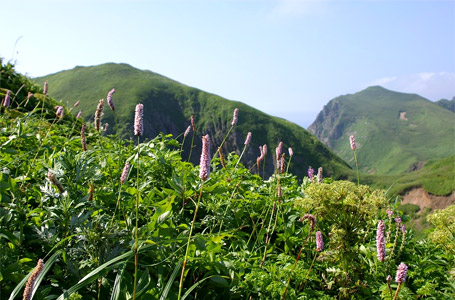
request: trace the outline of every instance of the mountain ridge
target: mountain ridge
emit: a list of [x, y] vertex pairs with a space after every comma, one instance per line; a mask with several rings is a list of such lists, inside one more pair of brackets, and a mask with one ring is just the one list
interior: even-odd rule
[[[349, 167], [345, 162], [334, 154], [305, 129], [289, 121], [269, 115], [241, 102], [229, 100], [180, 83], [174, 80], [148, 70], [140, 70], [127, 64], [106, 63], [98, 66], [80, 67], [59, 72], [34, 79], [39, 85], [47, 79], [49, 83], [49, 94], [57, 99], [73, 103], [79, 99], [84, 118], [88, 121], [92, 120], [92, 116], [99, 99], [106, 98], [106, 93], [115, 87], [114, 102], [116, 109], [115, 117], [118, 121], [120, 134], [125, 137], [132, 137], [132, 127], [135, 105], [140, 102], [144, 104], [144, 138], [152, 138], [161, 132], [178, 136], [183, 133], [189, 124], [191, 115], [195, 117], [197, 132], [196, 145], [191, 161], [198, 164], [201, 134], [209, 134], [215, 146], [220, 145], [226, 132], [229, 130], [234, 108], [240, 108], [239, 120], [222, 149], [227, 153], [234, 149], [240, 149], [248, 132], [253, 132], [252, 143], [247, 149], [242, 162], [249, 166], [253, 166], [259, 154], [259, 145], [267, 144], [270, 151], [266, 159], [266, 168], [269, 175], [274, 172], [273, 151], [280, 141], [284, 141], [285, 149], [292, 147], [295, 153], [290, 170], [299, 176], [305, 175], [308, 167], [318, 168], [320, 166], [324, 167], [325, 174], [339, 178], [346, 178], [350, 172]], [[107, 121], [110, 125], [108, 133], [115, 133], [114, 113], [106, 107], [103, 123]], [[189, 153], [189, 142], [185, 142], [184, 150]]]
[[438, 104], [416, 94], [410, 94], [391, 91], [379, 86], [373, 86], [354, 94], [349, 94], [337, 97], [326, 104], [313, 123], [308, 129], [325, 144], [353, 166], [353, 156], [352, 151], [343, 146], [348, 142], [350, 135], [355, 135], [358, 147], [357, 152], [359, 159], [359, 166], [363, 172], [379, 174], [396, 174], [406, 172], [414, 164], [426, 161], [432, 158], [443, 158], [454, 154], [454, 126], [453, 113]]

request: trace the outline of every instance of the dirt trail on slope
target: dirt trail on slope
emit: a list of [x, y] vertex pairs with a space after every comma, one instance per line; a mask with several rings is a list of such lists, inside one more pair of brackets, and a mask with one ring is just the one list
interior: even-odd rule
[[429, 194], [422, 188], [415, 188], [410, 191], [402, 197], [402, 204], [408, 204], [406, 203], [414, 204], [419, 206], [421, 210], [427, 207], [434, 209], [441, 209], [445, 208], [450, 205], [455, 204], [455, 192], [453, 192], [448, 196], [437, 196]]

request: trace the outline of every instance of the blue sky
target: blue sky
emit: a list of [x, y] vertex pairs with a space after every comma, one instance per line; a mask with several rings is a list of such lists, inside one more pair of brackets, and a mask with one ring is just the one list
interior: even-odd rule
[[419, 94], [432, 100], [455, 97], [455, 1], [407, 1], [287, 0], [52, 0], [32, 1], [18, 0], [10, 1], [0, 0], [2, 27], [1, 33], [0, 56], [8, 60], [16, 61], [17, 71], [30, 76], [40, 76], [79, 66], [88, 66], [107, 62], [128, 63], [135, 67], [156, 72], [185, 84], [234, 100], [241, 101], [272, 115], [283, 117], [305, 127], [309, 126], [326, 103], [339, 95], [357, 92], [369, 86], [378, 84], [393, 90]]

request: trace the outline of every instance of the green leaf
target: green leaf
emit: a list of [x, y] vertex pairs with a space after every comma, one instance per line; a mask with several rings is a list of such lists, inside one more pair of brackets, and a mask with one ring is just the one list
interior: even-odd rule
[[228, 281], [221, 276], [217, 275], [214, 276], [213, 277], [212, 275], [211, 280], [214, 282], [218, 285], [222, 287], [229, 287], [229, 285]]

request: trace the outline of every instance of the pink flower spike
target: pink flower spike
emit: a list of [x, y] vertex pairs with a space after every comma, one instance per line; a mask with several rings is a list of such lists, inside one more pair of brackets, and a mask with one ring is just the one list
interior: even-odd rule
[[113, 110], [111, 111], [115, 111], [115, 107], [112, 99], [113, 95], [115, 92], [115, 88], [114, 88], [110, 91], [109, 92], [107, 96], [107, 100], [109, 107]]
[[210, 140], [209, 135], [206, 135], [202, 137], [202, 151], [200, 161], [200, 171], [199, 176], [202, 180], [206, 181], [205, 180], [209, 179], [210, 171], [210, 163], [211, 159], [210, 154]]
[[57, 106], [56, 109], [56, 116], [60, 118], [61, 119], [62, 119], [64, 115], [64, 111], [63, 106]]
[[376, 242], [377, 252], [377, 256], [379, 261], [384, 262], [386, 252], [385, 251], [385, 246], [384, 233], [385, 225], [383, 221], [381, 220], [379, 220], [377, 230]]
[[11, 92], [12, 91], [8, 90], [5, 96], [4, 103], [3, 101], [3, 106], [8, 107], [10, 106], [10, 96]]
[[350, 138], [350, 145], [352, 150], [355, 150], [356, 148], [356, 144], [355, 139], [353, 135], [351, 135]]
[[185, 131], [184, 134], [184, 138], [186, 138], [186, 137], [189, 133], [191, 129], [191, 125], [189, 125]]
[[143, 133], [143, 104], [137, 104], [135, 110], [134, 132], [134, 135], [137, 136], [141, 136]]
[[237, 108], [235, 108], [233, 114], [233, 119], [231, 125], [234, 126], [237, 124], [238, 118], [239, 109]]
[[398, 283], [401, 283], [406, 281], [407, 273], [408, 269], [407, 265], [402, 262], [399, 266], [397, 270], [395, 281]]
[[322, 251], [324, 247], [323, 239], [321, 231], [317, 231], [316, 234], [316, 243], [317, 251]]
[[251, 132], [248, 132], [246, 139], [244, 143], [244, 145], [248, 145], [250, 143], [252, 136]]
[[101, 118], [103, 114], [104, 104], [104, 99], [100, 99], [96, 109], [95, 114], [94, 121], [96, 130], [99, 131], [101, 126]]
[[121, 184], [124, 184], [125, 180], [126, 181], [129, 171], [130, 167], [130, 163], [128, 162], [126, 162], [123, 169], [120, 179]]
[[48, 91], [48, 83], [47, 79], [44, 83], [43, 90], [43, 94], [46, 95], [47, 95]]

